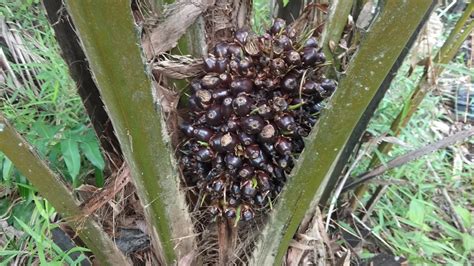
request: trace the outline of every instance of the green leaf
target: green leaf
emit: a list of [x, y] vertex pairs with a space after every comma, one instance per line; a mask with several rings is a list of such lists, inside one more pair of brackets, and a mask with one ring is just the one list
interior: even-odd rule
[[11, 181], [12, 166], [12, 162], [7, 158], [5, 158], [3, 162], [2, 174], [2, 178], [5, 183], [9, 183], [10, 179]]
[[456, 212], [461, 218], [463, 223], [466, 228], [471, 228], [472, 224], [472, 216], [470, 212], [466, 209], [461, 206], [455, 206], [455, 208], [454, 208]]
[[95, 170], [95, 178], [96, 186], [100, 188], [104, 186], [105, 181], [104, 177], [103, 170], [101, 170], [96, 167]]
[[23, 221], [17, 217], [14, 217], [15, 221], [18, 225], [24, 232], [32, 237], [36, 243], [37, 247], [38, 247], [37, 252], [38, 250], [38, 256], [41, 265], [45, 265], [47, 263], [46, 260], [44, 252], [43, 242], [40, 234], [39, 233], [34, 231], [32, 227], [28, 226], [26, 221]]
[[24, 201], [22, 202], [17, 204], [13, 207], [11, 215], [7, 220], [8, 223], [11, 224], [17, 229], [22, 230], [21, 225], [16, 220], [20, 220], [24, 222], [24, 223], [28, 223], [35, 207], [33, 203], [29, 201]]
[[234, 223], [234, 227], [236, 227], [237, 226], [239, 221], [240, 221], [241, 213], [241, 205], [239, 205], [236, 211], [236, 217]]
[[34, 191], [34, 189], [29, 185], [28, 185], [29, 183], [25, 176], [21, 174], [18, 174], [15, 179], [15, 183], [18, 189], [18, 191], [21, 197], [27, 199], [28, 199], [32, 191]]
[[80, 170], [81, 161], [80, 158], [79, 147], [77, 142], [71, 139], [68, 139], [64, 140], [60, 143], [61, 147], [61, 151], [63, 155], [66, 166], [71, 177], [73, 181], [76, 180]]
[[419, 225], [423, 225], [425, 217], [426, 213], [425, 205], [424, 205], [423, 201], [422, 201], [418, 199], [413, 199], [410, 203], [408, 212], [407, 213], [407, 218], [414, 223]]
[[463, 246], [465, 250], [465, 251], [469, 252], [473, 250], [474, 250], [474, 237], [466, 233], [464, 233], [462, 238], [463, 242]]
[[84, 152], [86, 158], [96, 167], [101, 170], [104, 170], [105, 166], [105, 162], [100, 151], [99, 145], [97, 141], [89, 141], [85, 142], [82, 142], [80, 145], [81, 150]]
[[288, 5], [289, 1], [290, 0], [282, 0], [283, 2], [283, 6], [286, 7]]
[[43, 121], [36, 121], [32, 126], [33, 131], [39, 135], [40, 137], [45, 139], [52, 140], [53, 139], [55, 135], [61, 127], [59, 126], [53, 126], [45, 124]]
[[256, 177], [252, 178], [252, 188], [256, 188], [258, 184], [258, 182], [256, 178], [254, 178]]

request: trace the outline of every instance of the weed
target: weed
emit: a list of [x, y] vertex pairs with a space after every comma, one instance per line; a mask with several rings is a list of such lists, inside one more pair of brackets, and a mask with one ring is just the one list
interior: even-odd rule
[[[94, 131], [88, 126], [88, 119], [74, 85], [68, 74], [68, 68], [60, 56], [58, 47], [52, 29], [47, 21], [39, 0], [29, 1], [7, 1], [6, 5], [0, 5], [0, 14], [5, 18], [6, 24], [15, 29], [23, 43], [15, 46], [34, 60], [26, 62], [15, 61], [15, 54], [9, 52], [9, 47], [2, 47], [16, 76], [21, 82], [21, 87], [14, 83], [11, 76], [1, 87], [9, 93], [2, 94], [0, 110], [35, 147], [43, 157], [47, 158], [51, 165], [76, 187], [82, 184], [88, 176], [95, 172], [96, 185], [103, 186], [103, 172], [105, 165]], [[36, 191], [28, 182], [13, 166], [10, 160], [0, 153], [0, 217], [16, 230], [25, 232], [22, 237], [9, 237], [0, 251], [0, 257], [3, 264], [29, 257], [27, 265], [38, 259], [40, 263], [78, 264], [69, 257], [70, 252], [78, 251], [83, 253], [85, 249], [75, 248], [67, 253], [63, 252], [50, 238], [51, 231], [57, 226], [57, 222], [52, 222], [56, 216], [54, 210], [47, 202], [36, 195]], [[6, 236], [0, 232], [0, 239], [4, 240]], [[29, 72], [33, 78], [25, 78]], [[86, 257], [81, 255], [81, 261]]]
[[[472, 206], [474, 199], [470, 190], [474, 173], [474, 164], [464, 163], [460, 169], [453, 169], [453, 158], [458, 149], [454, 148], [450, 150], [440, 150], [422, 159], [410, 163], [385, 173], [381, 178], [389, 183], [393, 180], [402, 180], [406, 181], [405, 185], [391, 185], [375, 207], [369, 221], [375, 233], [381, 235], [393, 247], [396, 254], [407, 257], [410, 262], [415, 264], [428, 263], [467, 264], [472, 257], [474, 238], [469, 233], [473, 230], [471, 213], [468, 206]], [[449, 127], [451, 118], [447, 117], [445, 108], [440, 108], [443, 104], [443, 93], [430, 94], [423, 102], [421, 106], [399, 138], [402, 142], [407, 143], [411, 147], [395, 146], [388, 156], [377, 153], [382, 162], [434, 141], [441, 136], [435, 125], [441, 123]], [[403, 101], [416, 84], [416, 76], [410, 78], [399, 74], [381, 104], [369, 126], [369, 131], [377, 136], [388, 131], [389, 126]], [[472, 75], [472, 70], [457, 61], [447, 65], [445, 73], [441, 79], [451, 76], [458, 78], [464, 75]], [[453, 217], [450, 213], [445, 199], [440, 191], [445, 187], [455, 205], [456, 212], [462, 219], [462, 223], [468, 232], [463, 232], [453, 224]], [[369, 158], [359, 166], [361, 172], [368, 164]], [[366, 251], [366, 258], [370, 252]]]

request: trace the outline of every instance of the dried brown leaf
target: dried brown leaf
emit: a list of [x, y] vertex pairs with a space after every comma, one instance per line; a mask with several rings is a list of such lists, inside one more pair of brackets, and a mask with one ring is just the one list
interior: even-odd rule
[[166, 60], [160, 60], [152, 65], [152, 70], [158, 72], [167, 78], [176, 79], [181, 79], [192, 78], [199, 75], [203, 73], [202, 64], [202, 59], [196, 59], [183, 56], [175, 56], [169, 60], [165, 59]]
[[95, 212], [98, 209], [107, 203], [114, 198], [117, 192], [121, 190], [129, 183], [130, 179], [130, 170], [128, 167], [124, 166], [116, 173], [114, 178], [111, 178], [112, 181], [108, 183], [105, 187], [101, 189], [90, 198], [81, 204], [80, 207], [85, 215], [83, 216], [88, 216]]
[[170, 10], [169, 14], [148, 34], [144, 38], [142, 42], [146, 57], [149, 59], [171, 49], [176, 46], [178, 41], [188, 28], [193, 24], [197, 17], [207, 10], [207, 8], [214, 4], [214, 0], [196, 0], [190, 1], [186, 0], [182, 0], [174, 3], [174, 8]]

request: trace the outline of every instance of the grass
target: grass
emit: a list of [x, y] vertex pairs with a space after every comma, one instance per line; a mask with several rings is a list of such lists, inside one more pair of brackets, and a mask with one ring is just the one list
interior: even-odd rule
[[[36, 60], [10, 64], [18, 79], [22, 78], [19, 72], [27, 70], [35, 73], [33, 80], [23, 82], [21, 87], [15, 86], [11, 77], [2, 85], [2, 89], [12, 90], [12, 94], [2, 95], [0, 110], [29, 141], [34, 144], [41, 155], [48, 159], [53, 168], [62, 173], [73, 186], [78, 187], [96, 171], [96, 184], [103, 185], [103, 179], [101, 173], [104, 168], [104, 163], [95, 134], [90, 126], [80, 99], [75, 90], [75, 86], [69, 76], [67, 67], [61, 57], [52, 29], [48, 23], [40, 3], [36, 1], [6, 1], [5, 5], [0, 5], [0, 13], [7, 23], [13, 23], [23, 40], [24, 46], [20, 48]], [[55, 244], [51, 240], [51, 230], [58, 226], [58, 216], [47, 202], [36, 194], [35, 190], [22, 175], [15, 170], [8, 158], [0, 153], [0, 221], [5, 221], [14, 230], [25, 232], [21, 237], [8, 235], [4, 230], [0, 228], [0, 240], [7, 242], [0, 246], [0, 261], [4, 264], [26, 258], [26, 265], [36, 262], [61, 265], [65, 263], [73, 265], [79, 263], [74, 261]], [[11, 61], [13, 57], [8, 47], [1, 47]], [[85, 252], [84, 248], [74, 248], [81, 253]], [[83, 254], [79, 260], [85, 259]]]
[[[104, 184], [100, 173], [103, 168], [103, 160], [98, 150], [98, 145], [79, 98], [62, 59], [52, 31], [37, 0], [19, 1], [8, 0], [0, 8], [0, 13], [8, 21], [16, 21], [23, 36], [28, 36], [25, 42], [26, 48], [38, 61], [11, 65], [15, 72], [26, 69], [35, 70], [38, 83], [16, 88], [11, 79], [4, 85], [16, 92], [1, 100], [0, 111], [5, 114], [20, 131], [35, 145], [42, 155], [76, 187], [90, 178], [99, 185]], [[462, 264], [472, 263], [474, 247], [472, 234], [462, 232], [454, 226], [452, 217], [447, 210], [446, 201], [439, 190], [446, 188], [465, 227], [472, 232], [474, 198], [472, 189], [474, 182], [474, 166], [464, 163], [459, 168], [458, 149], [445, 149], [388, 172], [381, 178], [389, 182], [395, 179], [404, 181], [403, 185], [391, 185], [378, 203], [368, 221], [374, 233], [383, 238], [396, 254], [408, 258], [412, 264], [429, 264], [433, 263]], [[6, 222], [11, 230], [24, 233], [20, 236], [5, 233], [6, 228], [0, 229], [0, 240], [6, 241], [0, 249], [0, 264], [4, 265], [20, 260], [26, 264], [76, 264], [84, 258], [85, 249], [80, 248], [64, 253], [51, 239], [51, 230], [58, 226], [57, 215], [47, 201], [38, 196], [23, 176], [16, 171], [9, 160], [0, 153], [0, 222]], [[399, 139], [412, 147], [395, 146], [389, 156], [380, 158], [384, 161], [440, 138], [438, 126], [452, 124], [441, 107], [442, 96], [433, 94], [426, 98], [421, 107]], [[378, 109], [368, 129], [376, 136], [386, 132], [404, 100], [416, 84], [420, 69], [410, 77], [406, 77], [406, 66], [397, 77]], [[256, 1], [254, 7], [255, 15], [253, 19], [254, 29], [258, 32], [269, 26], [267, 1]], [[460, 77], [468, 75], [472, 78], [474, 72], [461, 62], [460, 58], [446, 67], [446, 76]], [[75, 262], [68, 254], [77, 250], [83, 255]], [[362, 252], [361, 257], [370, 257], [375, 250], [367, 249]], [[364, 171], [368, 163], [368, 158], [359, 167], [358, 171]], [[348, 224], [341, 221], [340, 225], [357, 234]]]
[[[63, 173], [76, 188], [90, 173], [91, 165], [103, 170], [104, 164], [98, 148], [98, 144], [93, 131], [88, 124], [88, 120], [80, 99], [75, 90], [75, 86], [69, 76], [67, 67], [60, 56], [59, 49], [52, 30], [38, 1], [31, 1], [24, 3], [17, 1], [12, 1], [0, 9], [0, 13], [5, 17], [7, 22], [11, 21], [17, 23], [19, 31], [24, 38], [24, 50], [37, 60], [19, 64], [12, 64], [13, 70], [20, 76], [19, 71], [27, 69], [36, 73], [34, 81], [24, 82], [22, 87], [9, 87], [16, 92], [3, 98], [0, 109], [19, 131], [25, 133], [27, 138], [36, 146], [41, 154], [50, 160], [53, 166]], [[13, 172], [11, 179], [19, 179], [19, 175]], [[12, 82], [7, 82], [6, 87], [12, 86]], [[3, 51], [8, 54], [8, 48]], [[5, 162], [4, 158], [0, 157], [1, 161]]]
[[271, 18], [269, 5], [270, 7], [270, 1], [254, 1], [253, 5], [252, 9], [253, 8], [252, 12], [253, 14], [251, 23], [253, 31], [254, 31], [259, 34], [262, 34], [271, 24], [270, 18]]
[[[7, 220], [16, 229], [25, 233], [18, 239], [10, 239], [0, 251], [0, 258], [2, 258], [0, 265], [8, 265], [14, 261], [20, 264], [25, 264], [29, 265], [38, 262], [43, 265], [77, 265], [86, 258], [83, 253], [89, 250], [79, 247], [75, 247], [66, 252], [52, 241], [50, 235], [51, 230], [58, 227], [58, 223], [49, 222], [57, 216], [54, 209], [43, 199], [33, 194], [31, 201], [24, 200], [15, 205]], [[74, 260], [68, 255], [75, 252], [81, 253], [78, 258]], [[16, 211], [21, 208], [21, 212]]]
[[[474, 181], [474, 164], [464, 162], [462, 166], [455, 168], [454, 159], [459, 150], [455, 148], [439, 151], [386, 173], [380, 178], [389, 182], [393, 180], [404, 180], [403, 185], [390, 185], [384, 195], [377, 204], [369, 220], [374, 233], [380, 236], [389, 244], [396, 255], [406, 257], [412, 264], [427, 264], [436, 263], [465, 265], [472, 262], [474, 246], [472, 215], [474, 199], [472, 192], [472, 185]], [[443, 107], [443, 95], [430, 94], [423, 102], [421, 106], [399, 138], [402, 142], [406, 143], [412, 147], [395, 146], [388, 157], [378, 154], [383, 162], [440, 138], [439, 124], [448, 127], [452, 124]], [[417, 75], [408, 78], [402, 70], [392, 85], [387, 95], [382, 102], [369, 126], [369, 131], [378, 136], [387, 131], [394, 115], [399, 111], [400, 105], [407, 97], [416, 84]], [[449, 64], [441, 80], [451, 77], [457, 78], [468, 75], [472, 75], [472, 69], [467, 68], [460, 60], [461, 54], [457, 61]], [[464, 226], [469, 231], [464, 233], [454, 226], [452, 216], [449, 212], [448, 204], [441, 192], [442, 187], [446, 189]], [[359, 171], [363, 171], [368, 163], [368, 159], [360, 166]], [[366, 250], [363, 254], [367, 257], [372, 255]]]

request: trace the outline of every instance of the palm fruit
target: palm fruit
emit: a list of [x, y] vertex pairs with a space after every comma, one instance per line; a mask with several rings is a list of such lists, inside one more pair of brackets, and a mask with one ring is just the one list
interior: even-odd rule
[[285, 21], [276, 18], [271, 28], [260, 37], [245, 30], [235, 31], [234, 41], [217, 43], [203, 62], [204, 75], [191, 81], [187, 115], [180, 124], [182, 143], [178, 148], [179, 163], [188, 186], [197, 188], [205, 200], [197, 204], [208, 211], [208, 215], [248, 221], [269, 209], [270, 204], [281, 190], [298, 156], [304, 148], [304, 139], [310, 132], [317, 119], [325, 101], [336, 89], [336, 82], [324, 77], [321, 72], [325, 58], [315, 36], [302, 41], [298, 36], [290, 35]]

